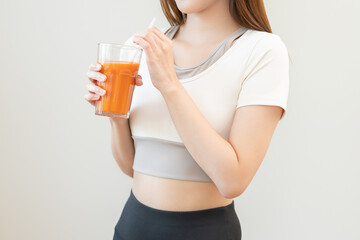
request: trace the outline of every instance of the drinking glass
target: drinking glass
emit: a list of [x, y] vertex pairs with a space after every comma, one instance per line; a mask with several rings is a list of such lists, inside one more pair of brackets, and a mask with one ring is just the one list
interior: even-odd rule
[[98, 47], [97, 62], [102, 65], [100, 72], [106, 75], [106, 80], [102, 82], [97, 80], [97, 85], [105, 90], [107, 92], [96, 101], [95, 110], [95, 114], [101, 116], [125, 118], [128, 119], [130, 110], [133, 93], [135, 86], [135, 82], [141, 60], [143, 49], [139, 47], [130, 45], [109, 43], [98, 43]]

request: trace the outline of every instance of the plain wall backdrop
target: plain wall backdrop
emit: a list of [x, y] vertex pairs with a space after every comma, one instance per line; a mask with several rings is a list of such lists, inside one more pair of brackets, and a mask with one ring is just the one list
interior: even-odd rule
[[[112, 239], [113, 230], [130, 192], [132, 179], [121, 172], [112, 156], [110, 144], [110, 123], [106, 117], [95, 116], [94, 109], [83, 97], [86, 91], [88, 65], [96, 60], [97, 42], [102, 41], [123, 42], [132, 34], [147, 27], [153, 16], [157, 17], [156, 27], [170, 26], [164, 17], [158, 0], [127, 1], [121, 0], [65, 0], [61, 1], [47, 0], [18, 1], [0, 0], [0, 108], [0, 239], [6, 240], [25, 239], [37, 240]], [[300, 1], [278, 0], [264, 0], [274, 33], [279, 35], [287, 46], [292, 60], [290, 90], [287, 116], [279, 123], [266, 156], [255, 177], [245, 192], [234, 201], [241, 224], [244, 240], [318, 240], [359, 239], [360, 199], [359, 177], [360, 159], [360, 113], [359, 42], [360, 2], [355, 0], [304, 0]]]

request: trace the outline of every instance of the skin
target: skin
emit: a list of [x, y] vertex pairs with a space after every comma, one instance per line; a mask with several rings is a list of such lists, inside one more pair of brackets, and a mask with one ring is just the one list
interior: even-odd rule
[[[194, 159], [214, 182], [200, 182], [156, 177], [133, 171], [131, 167], [134, 151], [132, 142], [119, 139], [131, 137], [128, 122], [117, 119], [109, 119], [115, 132], [122, 128], [122, 134], [112, 136], [120, 136], [113, 140], [117, 145], [114, 150], [122, 146], [124, 150], [118, 152], [121, 159], [128, 159], [127, 164], [123, 161], [118, 161], [119, 166], [126, 173], [133, 178], [133, 192], [139, 201], [153, 208], [172, 211], [189, 211], [213, 208], [227, 205], [244, 192], [255, 175], [264, 158], [277, 125], [283, 111], [282, 107], [259, 105], [244, 106], [237, 108], [230, 134], [228, 139], [222, 138], [212, 127], [207, 120], [201, 113], [177, 78], [174, 68], [174, 64], [184, 67], [196, 64], [206, 57], [218, 43], [240, 27], [232, 18], [228, 10], [228, 0], [186, 0], [177, 2], [180, 11], [188, 14], [187, 22], [181, 26], [173, 41], [166, 37], [160, 30], [155, 27], [136, 33], [133, 41], [146, 51], [147, 62], [152, 83], [161, 94], [167, 106], [173, 122], [184, 144]], [[85, 97], [92, 105], [97, 95], [95, 81], [99, 81], [102, 74], [98, 73], [101, 66], [91, 65], [88, 75], [91, 82], [87, 88], [89, 92]], [[141, 75], [136, 80], [136, 86], [142, 86]], [[188, 58], [189, 55], [197, 57]]]

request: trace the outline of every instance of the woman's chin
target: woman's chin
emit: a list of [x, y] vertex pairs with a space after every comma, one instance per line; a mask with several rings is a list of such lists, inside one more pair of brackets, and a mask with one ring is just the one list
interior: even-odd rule
[[182, 13], [187, 14], [199, 12], [203, 10], [206, 4], [202, 3], [202, 1], [190, 0], [176, 0], [176, 3], [178, 8]]

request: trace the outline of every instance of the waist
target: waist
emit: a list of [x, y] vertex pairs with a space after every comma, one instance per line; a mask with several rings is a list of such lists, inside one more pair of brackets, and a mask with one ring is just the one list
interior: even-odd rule
[[139, 202], [143, 203], [145, 205], [159, 210], [176, 211], [190, 211], [201, 210], [219, 207], [223, 207], [231, 204], [233, 200], [223, 197], [213, 182], [204, 182], [174, 179], [157, 177], [134, 171], [133, 178], [132, 192]]

